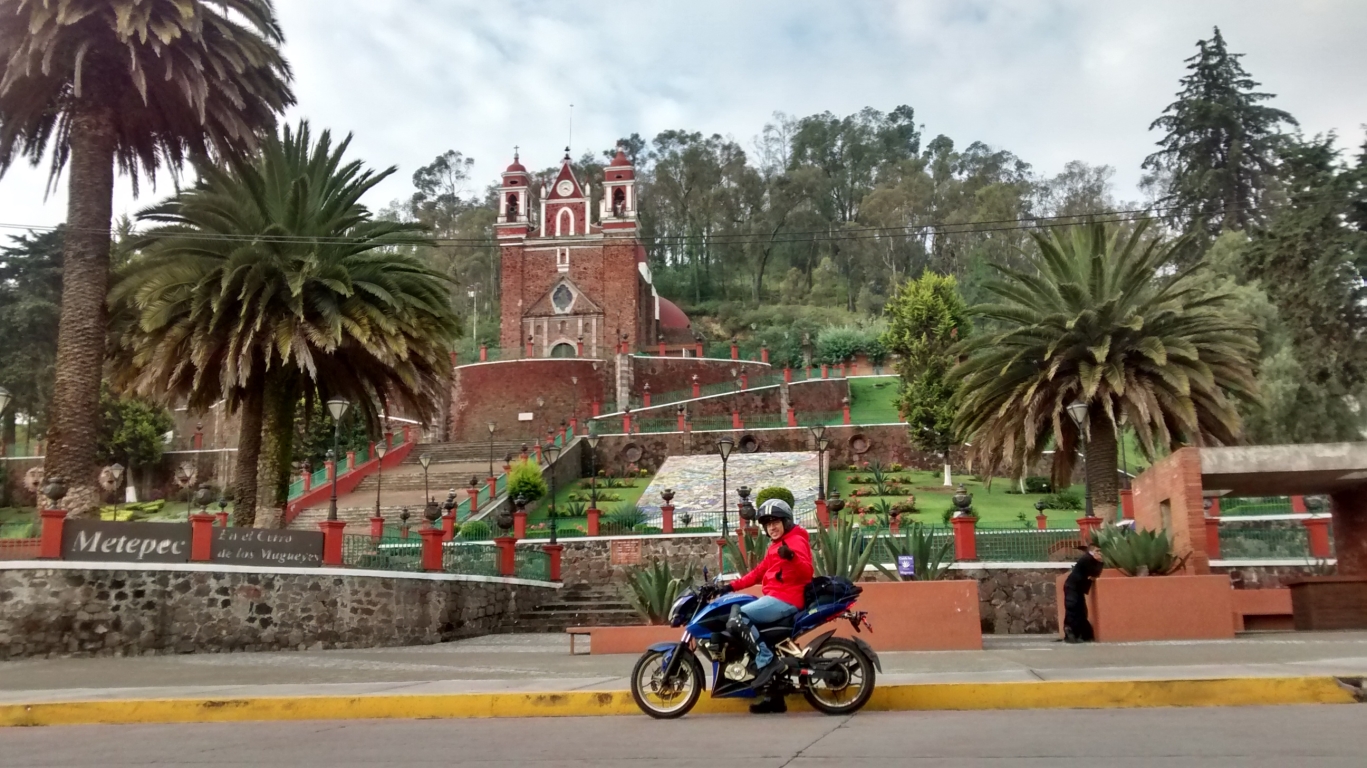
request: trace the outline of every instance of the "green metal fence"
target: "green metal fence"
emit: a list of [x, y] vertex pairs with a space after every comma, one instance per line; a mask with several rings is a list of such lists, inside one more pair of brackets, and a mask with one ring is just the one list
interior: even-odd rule
[[1250, 559], [1310, 559], [1308, 532], [1299, 521], [1231, 521], [1222, 519], [1219, 530], [1221, 558], [1229, 560]]
[[1274, 497], [1225, 497], [1220, 500], [1220, 515], [1233, 515], [1237, 516], [1254, 515], [1292, 514], [1291, 498], [1284, 496]]
[[448, 573], [467, 575], [499, 576], [498, 564], [499, 552], [498, 548], [487, 543], [465, 541], [457, 540], [446, 545], [443, 550], [443, 570]]
[[546, 581], [550, 581], [550, 555], [538, 547], [516, 547], [514, 554], [514, 576], [519, 578]]

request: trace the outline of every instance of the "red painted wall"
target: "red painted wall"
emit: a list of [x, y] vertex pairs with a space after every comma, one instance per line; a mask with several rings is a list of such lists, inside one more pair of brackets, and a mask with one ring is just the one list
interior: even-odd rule
[[[497, 440], [531, 440], [544, 436], [547, 429], [558, 429], [562, 419], [567, 421], [576, 410], [576, 385], [571, 382], [572, 377], [578, 376], [578, 416], [582, 422], [588, 419], [591, 400], [597, 398], [604, 402], [612, 395], [608, 386], [615, 368], [609, 361], [585, 359], [542, 359], [484, 363], [457, 367], [453, 373], [450, 441], [456, 442], [475, 442], [488, 439], [486, 424], [492, 421], [498, 426]], [[518, 414], [529, 412], [535, 414], [532, 421], [518, 421]], [[539, 396], [546, 402], [539, 408], [536, 401]]]

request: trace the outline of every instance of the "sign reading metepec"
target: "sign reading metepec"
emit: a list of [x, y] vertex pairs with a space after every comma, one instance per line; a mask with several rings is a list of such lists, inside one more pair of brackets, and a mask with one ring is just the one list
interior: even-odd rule
[[188, 561], [191, 547], [190, 525], [176, 524], [133, 522], [112, 522], [78, 519], [68, 519], [63, 526], [62, 545], [62, 558], [67, 560], [176, 563]]

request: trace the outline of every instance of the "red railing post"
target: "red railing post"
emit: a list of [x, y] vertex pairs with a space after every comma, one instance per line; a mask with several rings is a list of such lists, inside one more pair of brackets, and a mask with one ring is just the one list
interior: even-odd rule
[[213, 534], [213, 528], [214, 516], [204, 513], [196, 513], [189, 516], [191, 528], [191, 543], [190, 562], [206, 562], [210, 560]]
[[732, 360], [739, 360], [739, 350], [737, 341], [732, 338], [730, 351]]
[[488, 358], [487, 351], [487, 345], [481, 343], [479, 351], [479, 362], [487, 362]]
[[830, 526], [830, 517], [826, 499], [818, 498], [815, 502], [816, 512], [818, 523], [820, 528], [826, 528]]
[[829, 378], [829, 373], [828, 364], [822, 362], [821, 367], [821, 378], [825, 379]]
[[732, 423], [733, 429], [739, 430], [743, 428], [738, 408], [733, 408], [732, 413]]
[[549, 560], [550, 581], [557, 582], [562, 581], [562, 553], [565, 545], [557, 544], [545, 544], [542, 549], [547, 553]]
[[643, 388], [643, 406], [647, 408], [651, 407], [651, 393], [650, 384], [646, 383]]
[[383, 536], [384, 525], [385, 519], [381, 516], [373, 516], [369, 518], [370, 526], [370, 536], [373, 542], [378, 543]]
[[[1119, 492], [1123, 519], [1130, 520], [1134, 520], [1134, 512], [1133, 491], [1129, 489], [1123, 489]], [[1218, 499], [1215, 501], [1214, 512], [1218, 517]]]
[[1220, 524], [1220, 518], [1217, 516], [1208, 516], [1204, 518], [1206, 538], [1206, 553], [1209, 560], [1221, 559]]
[[1296, 495], [1290, 497], [1292, 512], [1298, 514], [1304, 514], [1309, 512], [1303, 495]]
[[438, 528], [430, 526], [419, 530], [422, 541], [421, 558], [423, 570], [429, 572], [439, 572], [443, 570], [442, 543], [443, 531]]
[[699, 380], [698, 375], [694, 374], [691, 381], [692, 385], [692, 397], [697, 398], [701, 396], [701, 386]]
[[310, 491], [312, 487], [312, 473], [306, 469], [301, 471], [301, 475], [303, 491], [306, 492]]
[[977, 518], [972, 516], [962, 516], [952, 518], [955, 546], [955, 559], [962, 561], [969, 561], [976, 560], [976, 540], [975, 535]]
[[1036, 516], [1037, 526], [1038, 530], [1047, 530], [1047, 516], [1041, 512]]
[[1101, 518], [1097, 517], [1084, 517], [1078, 518], [1077, 523], [1080, 533], [1080, 538], [1083, 543], [1091, 543], [1093, 532], [1101, 526], [1102, 522]]
[[662, 523], [661, 527], [664, 534], [672, 534], [674, 531], [674, 506], [670, 504], [666, 504], [661, 506]]
[[356, 466], [355, 456], [355, 452], [348, 450], [346, 456], [346, 472], [354, 471]]
[[318, 523], [319, 529], [324, 533], [323, 560], [323, 566], [341, 566], [343, 562], [343, 535], [346, 522], [341, 520], [326, 520]]
[[770, 362], [769, 354], [769, 350], [765, 342], [761, 347], [761, 362], [767, 364]]
[[798, 425], [795, 408], [790, 405], [788, 412], [788, 417], [787, 421], [788, 427], [793, 428], [797, 427]]
[[454, 540], [456, 532], [456, 511], [454, 508], [442, 517], [443, 532], [442, 541], [450, 541]]
[[783, 372], [783, 377], [784, 383], [789, 384], [792, 382], [792, 370], [790, 366], [785, 365]]
[[478, 511], [479, 507], [478, 499], [479, 489], [477, 485], [471, 485], [473, 486], [466, 489], [470, 503], [470, 512], [472, 515]]
[[849, 398], [842, 398], [842, 416], [844, 425], [851, 425], [851, 416]]
[[501, 576], [508, 577], [514, 576], [515, 572], [515, 538], [504, 536], [495, 539], [495, 544], [499, 550], [499, 572]]
[[1329, 534], [1330, 517], [1326, 516], [1315, 516], [1306, 518], [1301, 521], [1307, 530], [1309, 542], [1310, 556], [1317, 559], [1326, 559], [1331, 556]]
[[748, 372], [742, 372], [740, 376], [740, 389], [744, 390], [748, 389]]
[[43, 509], [40, 514], [41, 523], [39, 557], [41, 559], [60, 559], [64, 526], [67, 511], [59, 509]]
[[527, 521], [528, 513], [522, 510], [513, 513], [513, 526], [512, 537], [516, 540], [526, 539]]
[[596, 508], [591, 508], [587, 510], [587, 535], [593, 537], [600, 536], [600, 516], [601, 512]]
[[695, 356], [698, 358], [704, 358], [704, 349], [703, 344], [700, 340], [695, 343]]

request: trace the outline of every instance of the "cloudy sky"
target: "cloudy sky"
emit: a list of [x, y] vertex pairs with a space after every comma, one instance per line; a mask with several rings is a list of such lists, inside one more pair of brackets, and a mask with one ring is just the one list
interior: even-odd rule
[[[775, 110], [795, 115], [912, 105], [928, 138], [944, 132], [961, 145], [976, 139], [1015, 152], [1041, 173], [1055, 173], [1070, 159], [1114, 166], [1119, 196], [1135, 200], [1140, 163], [1157, 138], [1146, 127], [1170, 102], [1195, 43], [1219, 24], [1232, 50], [1246, 54], [1244, 65], [1310, 133], [1334, 130], [1349, 144], [1360, 145], [1367, 113], [1367, 3], [1362, 0], [838, 0], [690, 0], [686, 2], [540, 0], [276, 0], [300, 103], [290, 116], [354, 135], [354, 151], [372, 166], [400, 168], [369, 202], [377, 208], [409, 193], [411, 172], [448, 148], [476, 158], [477, 189], [496, 177], [518, 144], [529, 167], [556, 163], [568, 138], [569, 104], [574, 103], [573, 151], [607, 148], [618, 136], [680, 128], [728, 135], [747, 147]], [[60, 191], [44, 201], [45, 171], [20, 167], [0, 181], [0, 223], [53, 224], [64, 219], [65, 195]], [[121, 181], [115, 212], [133, 212], [158, 194], [147, 190], [137, 201]]]

